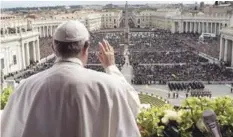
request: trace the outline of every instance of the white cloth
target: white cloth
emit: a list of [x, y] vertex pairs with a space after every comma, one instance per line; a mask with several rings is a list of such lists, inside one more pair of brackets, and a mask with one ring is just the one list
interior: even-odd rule
[[116, 66], [111, 66], [106, 69], [106, 73], [98, 72], [82, 67], [82, 64], [80, 60], [76, 58], [68, 59], [69, 62], [64, 62], [58, 61], [54, 66], [49, 69], [32, 76], [19, 85], [7, 104], [2, 114], [1, 129], [1, 133], [2, 137], [138, 137], [140, 134], [136, 122], [136, 117], [139, 111], [140, 103], [138, 95], [134, 89], [125, 79]]

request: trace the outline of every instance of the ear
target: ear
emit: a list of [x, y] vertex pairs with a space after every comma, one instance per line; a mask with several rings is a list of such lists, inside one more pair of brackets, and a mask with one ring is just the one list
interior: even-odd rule
[[90, 43], [87, 41], [86, 41], [82, 50], [82, 53], [85, 54], [87, 53]]
[[55, 45], [55, 41], [53, 39], [52, 44], [52, 49], [54, 53], [56, 52], [54, 47]]

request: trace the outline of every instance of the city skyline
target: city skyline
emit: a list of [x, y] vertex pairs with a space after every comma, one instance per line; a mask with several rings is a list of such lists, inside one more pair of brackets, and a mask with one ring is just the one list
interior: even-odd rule
[[[108, 4], [123, 5], [125, 4], [125, 1], [89, 1], [11, 1], [7, 0], [9, 1], [2, 1], [1, 4], [1, 8], [8, 8], [25, 7], [38, 7], [55, 6], [62, 6], [79, 5], [104, 5]], [[189, 4], [193, 4], [196, 2], [200, 3], [202, 1], [194, 0], [188, 1], [181, 1], [183, 2], [177, 1], [128, 1], [128, 4], [136, 5], [137, 4], [173, 4], [178, 3]], [[207, 1], [203, 1], [208, 4], [212, 4], [215, 2], [211, 0]]]

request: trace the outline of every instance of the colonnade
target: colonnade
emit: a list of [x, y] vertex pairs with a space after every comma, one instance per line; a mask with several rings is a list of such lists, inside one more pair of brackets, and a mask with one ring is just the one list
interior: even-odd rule
[[221, 35], [220, 42], [220, 47], [219, 60], [223, 61], [230, 65], [232, 68], [233, 66], [233, 36], [226, 35], [222, 34], [224, 35]]
[[198, 34], [205, 33], [212, 33], [218, 35], [220, 34], [220, 30], [223, 28], [227, 27], [228, 25], [228, 23], [222, 22], [215, 22], [209, 21], [205, 22], [205, 21], [200, 22], [196, 21], [183, 21], [177, 22], [177, 21], [172, 24], [172, 30], [171, 30], [174, 34], [175, 32], [184, 33], [200, 33]]
[[37, 62], [35, 61], [40, 61], [40, 53], [39, 42], [39, 38], [36, 38], [38, 39], [28, 42], [24, 43], [22, 40], [22, 45], [21, 43], [20, 48], [22, 63], [22, 68], [26, 68], [25, 67], [30, 65], [30, 61]]
[[38, 26], [36, 27], [39, 33], [40, 37], [52, 37], [54, 33], [56, 28], [57, 28], [58, 25], [40, 25], [42, 26]]

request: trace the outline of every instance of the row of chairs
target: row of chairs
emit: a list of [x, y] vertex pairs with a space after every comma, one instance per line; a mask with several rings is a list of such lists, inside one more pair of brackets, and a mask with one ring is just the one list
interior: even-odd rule
[[150, 104], [152, 106], [161, 107], [166, 104], [164, 100], [163, 102], [163, 100], [153, 96], [144, 94], [139, 94], [139, 98], [142, 104]]

